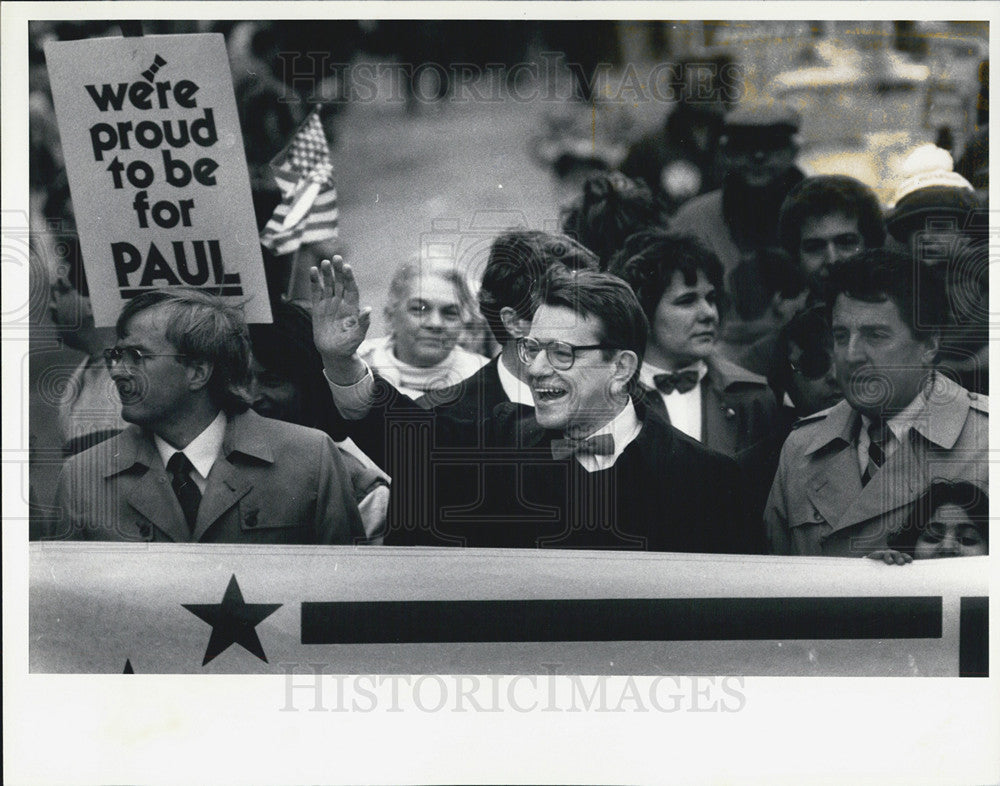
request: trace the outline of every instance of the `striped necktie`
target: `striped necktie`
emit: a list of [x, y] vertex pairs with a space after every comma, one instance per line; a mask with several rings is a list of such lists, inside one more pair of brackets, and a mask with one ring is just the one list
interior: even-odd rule
[[885, 462], [886, 456], [885, 449], [889, 436], [889, 429], [885, 420], [872, 420], [868, 428], [869, 441], [868, 452], [868, 462], [862, 477], [862, 486], [866, 485]]

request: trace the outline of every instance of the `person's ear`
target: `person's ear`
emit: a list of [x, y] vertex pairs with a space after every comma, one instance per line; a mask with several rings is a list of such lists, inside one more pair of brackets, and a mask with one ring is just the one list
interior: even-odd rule
[[615, 366], [612, 379], [620, 389], [625, 389], [629, 382], [633, 377], [639, 368], [640, 362], [638, 356], [634, 351], [628, 350], [619, 350], [615, 362]]
[[531, 320], [522, 318], [513, 307], [502, 307], [499, 313], [500, 319], [506, 332], [515, 339], [527, 337], [530, 331], [531, 325]]
[[213, 364], [207, 360], [194, 360], [186, 362], [189, 383], [189, 389], [193, 392], [200, 390], [206, 386], [211, 377], [213, 369]]
[[922, 340], [925, 348], [921, 356], [922, 362], [927, 366], [933, 365], [938, 353], [940, 346], [940, 333], [934, 333]]

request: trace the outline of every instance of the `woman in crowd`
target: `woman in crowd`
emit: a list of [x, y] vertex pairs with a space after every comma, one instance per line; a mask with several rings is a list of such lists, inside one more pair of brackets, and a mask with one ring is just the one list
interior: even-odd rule
[[988, 554], [988, 494], [976, 484], [964, 481], [954, 482], [940, 480], [932, 483], [916, 502], [911, 515], [898, 534], [889, 540], [890, 548], [873, 552], [868, 557], [890, 564], [902, 565], [910, 563], [914, 559], [927, 559], [949, 557], [982, 556]]
[[485, 356], [463, 349], [459, 343], [475, 311], [471, 292], [464, 274], [451, 263], [441, 260], [415, 260], [399, 266], [390, 284], [388, 300], [384, 314], [390, 333], [385, 337], [365, 341], [359, 349], [359, 355], [374, 370], [399, 390], [414, 399], [419, 399], [429, 392], [451, 386], [472, 375], [489, 361]]
[[777, 464], [779, 448], [787, 432], [779, 419], [777, 403], [766, 379], [725, 360], [717, 351], [723, 283], [723, 267], [714, 253], [693, 237], [674, 235], [660, 230], [632, 235], [622, 252], [612, 260], [609, 270], [631, 285], [650, 323], [649, 339], [638, 379], [645, 404], [675, 427], [709, 448], [734, 458], [743, 470], [749, 486], [747, 509], [761, 515]]

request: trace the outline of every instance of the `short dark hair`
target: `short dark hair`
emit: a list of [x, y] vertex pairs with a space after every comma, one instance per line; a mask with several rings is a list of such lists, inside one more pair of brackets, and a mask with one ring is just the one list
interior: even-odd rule
[[878, 197], [873, 190], [857, 179], [842, 175], [820, 175], [806, 178], [791, 190], [782, 204], [779, 215], [779, 236], [781, 244], [794, 259], [798, 259], [802, 227], [807, 219], [839, 214], [856, 219], [866, 249], [880, 248], [884, 243], [886, 235], [885, 223]]
[[299, 424], [323, 430], [337, 441], [347, 436], [324, 375], [322, 359], [314, 345], [312, 322], [309, 312], [297, 304], [280, 301], [271, 301], [273, 322], [249, 325], [252, 355], [263, 368], [293, 382], [301, 397], [302, 409]]
[[832, 323], [833, 307], [838, 296], [842, 294], [854, 299], [872, 303], [891, 301], [896, 305], [902, 319], [909, 327], [915, 338], [923, 340], [939, 333], [946, 324], [948, 317], [948, 299], [942, 275], [932, 268], [901, 254], [883, 248], [863, 252], [833, 265], [827, 281], [826, 294], [827, 319]]
[[582, 269], [597, 270], [598, 257], [579, 243], [566, 235], [541, 231], [513, 230], [501, 234], [492, 244], [478, 295], [480, 312], [486, 320], [497, 342], [503, 347], [512, 338], [504, 328], [500, 315], [501, 308], [512, 307], [521, 319], [530, 319], [533, 312], [534, 291], [539, 281], [549, 268], [557, 266], [573, 270]]
[[632, 180], [618, 171], [593, 175], [584, 183], [582, 197], [565, 211], [562, 218], [562, 228], [565, 233], [576, 239], [599, 257], [601, 270], [606, 269], [611, 258], [621, 247], [628, 236], [661, 223], [661, 217], [653, 193], [644, 182]]
[[671, 284], [677, 272], [681, 273], [686, 285], [691, 286], [697, 282], [698, 273], [702, 272], [721, 298], [724, 290], [723, 269], [720, 261], [715, 254], [694, 237], [673, 234], [663, 230], [652, 230], [639, 233], [629, 238], [625, 246], [613, 259], [608, 271], [622, 279], [632, 288], [648, 320], [652, 323], [657, 308], [664, 292]]
[[569, 271], [559, 267], [551, 267], [537, 289], [537, 304], [567, 308], [580, 316], [597, 318], [601, 326], [599, 342], [609, 345], [615, 349], [605, 351], [606, 358], [616, 349], [630, 350], [636, 353], [641, 364], [645, 351], [648, 335], [649, 323], [635, 294], [629, 285], [619, 277], [611, 274], [588, 270]]
[[792, 370], [789, 359], [789, 355], [792, 344], [796, 345], [805, 353], [824, 351], [830, 352], [832, 348], [832, 338], [825, 305], [817, 304], [796, 313], [778, 332], [776, 340], [777, 344], [776, 356], [777, 360], [772, 377], [773, 388], [780, 393], [779, 398], [783, 398], [784, 393], [789, 390], [791, 384]]
[[117, 320], [116, 331], [119, 339], [124, 338], [130, 321], [140, 313], [154, 307], [163, 307], [167, 312], [165, 337], [178, 351], [190, 359], [209, 361], [213, 368], [207, 389], [213, 403], [229, 415], [245, 411], [249, 405], [248, 387], [250, 383], [250, 344], [248, 328], [242, 311], [216, 296], [198, 290], [182, 288], [172, 288], [145, 292], [127, 302]]
[[989, 501], [987, 491], [975, 483], [968, 481], [955, 481], [940, 479], [935, 479], [914, 503], [909, 515], [901, 528], [889, 538], [888, 545], [897, 550], [912, 553], [920, 536], [925, 530], [935, 510], [945, 504], [952, 504], [964, 509], [972, 523], [981, 533], [988, 545], [989, 533]]

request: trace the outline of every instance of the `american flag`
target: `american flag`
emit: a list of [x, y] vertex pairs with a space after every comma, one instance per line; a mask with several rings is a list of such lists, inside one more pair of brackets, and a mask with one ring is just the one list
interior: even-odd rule
[[330, 151], [317, 109], [312, 112], [296, 132], [289, 145], [271, 161], [272, 170], [284, 198], [261, 233], [260, 240], [263, 245], [277, 255], [293, 253], [304, 243], [316, 242], [338, 237], [338, 210]]

